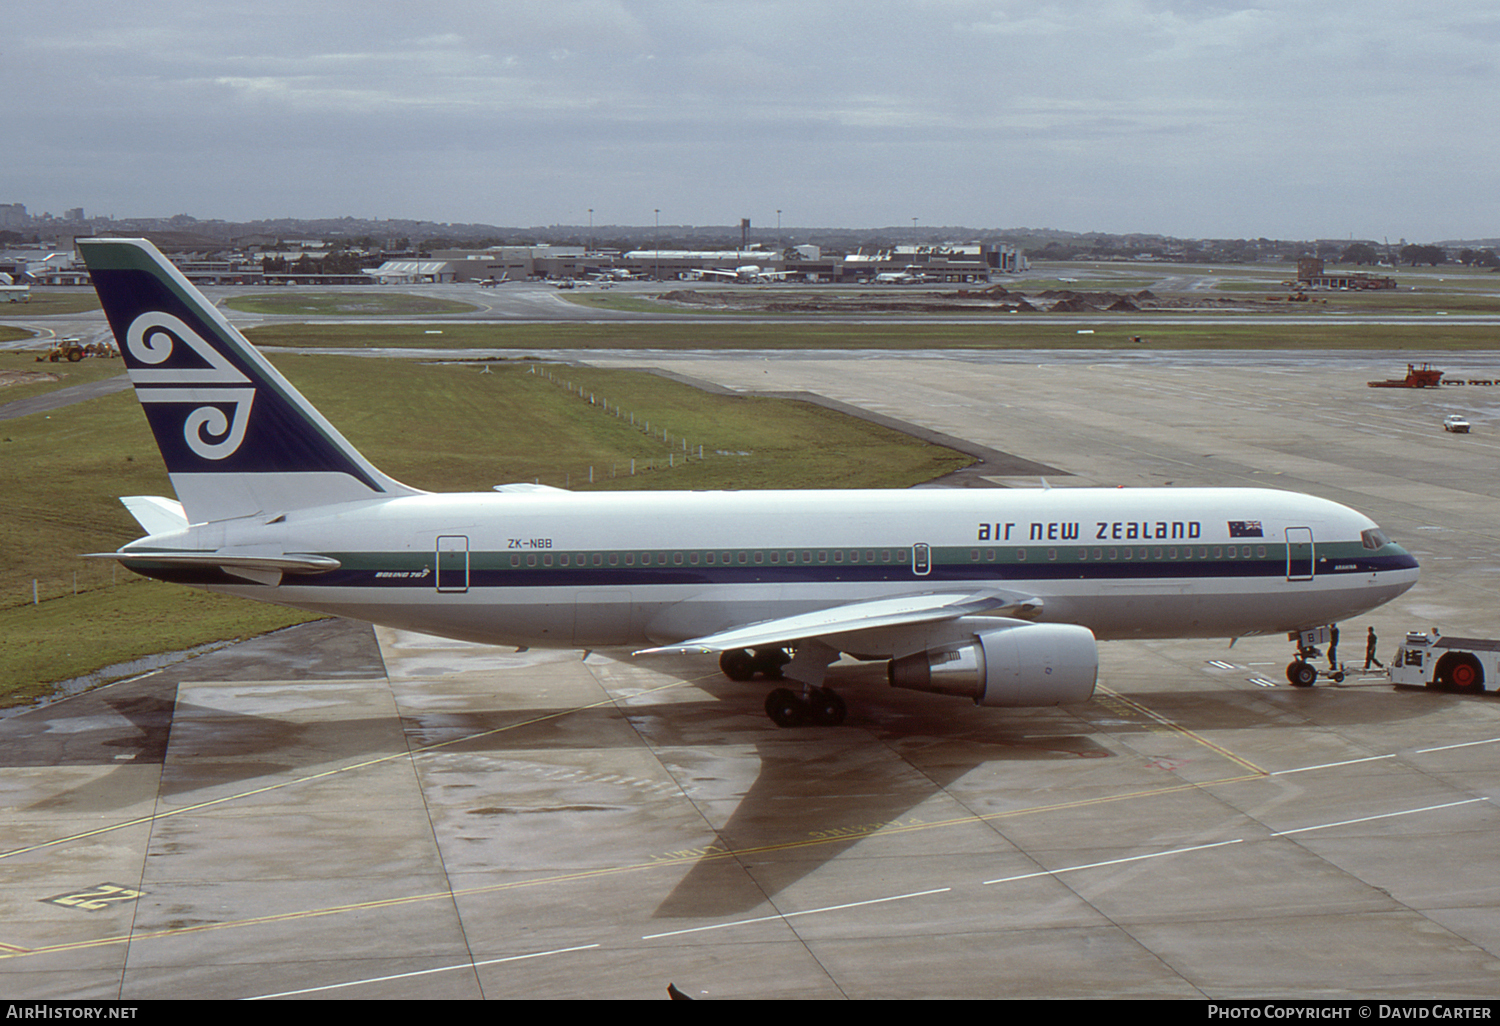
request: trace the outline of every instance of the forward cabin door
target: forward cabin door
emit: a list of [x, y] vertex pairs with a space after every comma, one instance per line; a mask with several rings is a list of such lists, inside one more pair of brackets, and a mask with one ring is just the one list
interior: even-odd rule
[[1287, 554], [1287, 581], [1311, 581], [1314, 575], [1314, 546], [1312, 529], [1303, 527], [1292, 527], [1285, 530]]

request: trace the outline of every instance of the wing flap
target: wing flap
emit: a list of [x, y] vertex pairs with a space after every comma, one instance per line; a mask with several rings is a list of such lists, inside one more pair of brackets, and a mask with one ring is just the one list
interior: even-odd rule
[[838, 606], [738, 627], [668, 645], [638, 650], [635, 655], [692, 652], [717, 652], [782, 644], [837, 634], [934, 622], [981, 614], [1027, 618], [1040, 614], [1042, 600], [994, 591], [917, 594], [872, 600]]

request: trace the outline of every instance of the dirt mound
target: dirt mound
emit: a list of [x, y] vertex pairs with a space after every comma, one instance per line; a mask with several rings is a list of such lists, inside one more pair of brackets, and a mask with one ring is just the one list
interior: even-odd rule
[[726, 305], [723, 300], [715, 296], [691, 290], [677, 290], [657, 296], [657, 300], [705, 306], [711, 305], [716, 306]]
[[0, 372], [0, 387], [37, 382], [56, 382], [61, 380], [60, 376], [54, 373], [37, 371], [22, 371], [6, 370]]
[[1063, 313], [1079, 313], [1095, 311], [1096, 307], [1077, 294], [1071, 294], [1065, 298], [1062, 298], [1050, 308], [1050, 312]]

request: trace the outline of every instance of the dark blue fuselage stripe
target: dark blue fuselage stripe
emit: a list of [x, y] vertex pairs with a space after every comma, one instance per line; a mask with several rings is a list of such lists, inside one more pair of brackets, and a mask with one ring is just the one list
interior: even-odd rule
[[[812, 565], [597, 567], [470, 567], [465, 585], [470, 589], [536, 588], [642, 588], [667, 585], [834, 584], [926, 583], [934, 585], [1050, 581], [1152, 581], [1178, 579], [1286, 579], [1287, 565], [1284, 559], [1050, 563], [1043, 562], [937, 565], [926, 575], [913, 574], [909, 567]], [[313, 588], [437, 588], [433, 573], [347, 568], [327, 573], [284, 577], [282, 584]], [[212, 568], [153, 565], [146, 560], [126, 564], [144, 575], [185, 584], [250, 585], [249, 581]], [[1410, 555], [1337, 560], [1337, 568], [1319, 565], [1316, 577], [1348, 577], [1417, 567]], [[443, 587], [464, 586], [464, 572], [444, 570]]]

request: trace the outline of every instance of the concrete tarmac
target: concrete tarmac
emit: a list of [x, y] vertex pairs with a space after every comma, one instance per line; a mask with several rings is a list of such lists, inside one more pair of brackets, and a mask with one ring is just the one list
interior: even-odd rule
[[[729, 683], [709, 657], [633, 659], [621, 653], [509, 652], [326, 620], [1, 721], [0, 991], [9, 997], [664, 998], [669, 981], [694, 998], [1079, 997], [1485, 999], [1500, 997], [1500, 812], [1500, 698], [1397, 689], [1361, 668], [1365, 621], [1344, 624], [1345, 683], [1295, 691], [1282, 676], [1291, 648], [1283, 638], [1105, 644], [1096, 699], [1065, 709], [1003, 711], [887, 688], [881, 666], [837, 665], [830, 676], [851, 709], [844, 727], [779, 730], [763, 715], [764, 686]], [[1368, 512], [1423, 562], [1422, 583], [1371, 617], [1385, 662], [1407, 628], [1495, 638], [1500, 555], [1494, 524], [1500, 389], [1369, 390], [1363, 367], [1324, 358], [1260, 368], [1238, 361], [1105, 358], [1089, 364], [1037, 355], [1036, 361], [981, 365], [913, 358], [735, 360], [661, 356], [660, 366], [730, 388], [817, 393], [1065, 471], [1052, 485], [1264, 485], [1322, 494]], [[1468, 414], [1474, 434], [1450, 437], [1438, 425], [1448, 411]], [[1006, 475], [991, 483], [1035, 488], [1037, 479]]]

